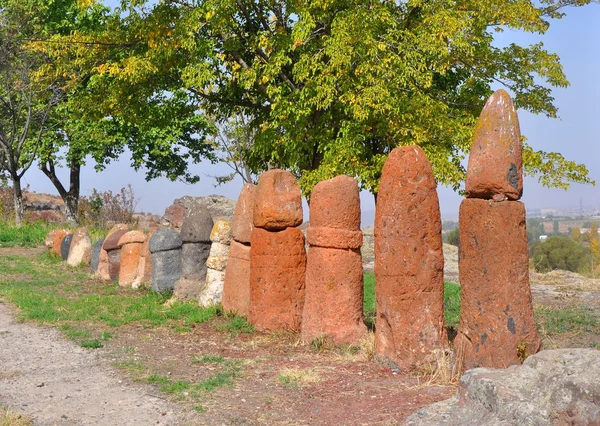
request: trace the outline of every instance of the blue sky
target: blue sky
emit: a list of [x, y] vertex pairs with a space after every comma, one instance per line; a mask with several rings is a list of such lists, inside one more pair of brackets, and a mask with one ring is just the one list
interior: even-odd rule
[[[590, 171], [590, 176], [600, 184], [600, 76], [600, 24], [600, 5], [594, 4], [581, 8], [569, 8], [565, 18], [552, 22], [549, 30], [544, 36], [523, 34], [512, 31], [504, 32], [498, 42], [503, 44], [512, 41], [521, 44], [528, 44], [542, 41], [548, 51], [558, 54], [571, 85], [567, 89], [554, 89], [555, 103], [559, 109], [559, 119], [551, 119], [519, 111], [521, 130], [533, 148], [561, 152], [566, 158], [585, 164]], [[96, 174], [91, 163], [82, 169], [81, 189], [82, 195], [89, 195], [93, 189], [118, 191], [123, 186], [131, 184], [139, 201], [137, 210], [162, 214], [174, 199], [187, 195], [197, 196], [212, 194], [221, 194], [233, 199], [237, 198], [242, 185], [240, 179], [215, 188], [212, 176], [228, 173], [228, 168], [223, 165], [200, 164], [191, 167], [203, 177], [198, 184], [191, 185], [160, 178], [147, 183], [142, 172], [137, 173], [129, 168], [129, 158], [125, 154], [119, 162], [109, 165], [105, 171]], [[578, 208], [582, 199], [584, 209], [600, 209], [600, 188], [589, 185], [573, 185], [568, 191], [542, 188], [535, 179], [528, 178], [525, 182], [523, 201], [528, 208]], [[450, 189], [442, 187], [438, 190], [442, 215], [448, 217], [456, 216], [461, 198]], [[56, 190], [45, 176], [33, 166], [25, 175], [23, 180], [35, 191], [55, 194]], [[367, 211], [374, 209], [371, 194], [362, 194], [362, 210]], [[62, 168], [60, 176], [67, 183], [68, 173]], [[113, 0], [106, 4], [117, 3]]]

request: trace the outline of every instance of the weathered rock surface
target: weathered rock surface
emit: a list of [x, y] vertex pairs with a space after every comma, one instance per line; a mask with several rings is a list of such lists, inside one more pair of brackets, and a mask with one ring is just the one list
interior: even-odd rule
[[67, 260], [67, 263], [71, 266], [77, 266], [82, 263], [89, 264], [91, 260], [92, 244], [87, 228], [78, 228], [74, 234], [71, 243]]
[[[310, 246], [308, 253], [306, 271], [305, 300], [302, 319], [301, 336], [303, 342], [308, 343], [317, 338], [324, 337], [330, 342], [337, 345], [358, 343], [366, 333], [366, 327], [363, 321], [363, 270], [360, 249], [363, 234], [360, 230], [360, 202], [358, 184], [355, 179], [345, 176], [338, 177], [318, 183], [314, 188], [311, 199], [311, 219], [307, 234], [307, 241]], [[361, 242], [356, 244], [357, 238]]]
[[180, 278], [181, 262], [181, 252], [182, 242], [178, 232], [170, 229], [163, 228], [156, 231], [150, 239], [149, 248], [152, 255], [152, 290], [158, 293], [162, 293], [174, 290], [175, 282]]
[[234, 240], [231, 243], [224, 280], [222, 299], [222, 305], [224, 312], [232, 312], [237, 315], [247, 317], [250, 300], [250, 245], [245, 245]]
[[118, 229], [106, 236], [103, 246], [103, 250], [107, 252], [108, 272], [109, 280], [114, 281], [119, 280], [119, 276], [121, 257], [121, 248], [118, 241], [129, 231], [126, 229]]
[[498, 202], [476, 199], [466, 199], [461, 203], [459, 220], [460, 224], [459, 238], [460, 242], [459, 269], [461, 288], [461, 319], [458, 334], [454, 342], [458, 361], [462, 360], [463, 368], [488, 367], [502, 368], [520, 363], [519, 352], [534, 354], [540, 349], [540, 341], [535, 324], [529, 280], [528, 246], [525, 222], [525, 208], [522, 203], [510, 201]]
[[279, 232], [272, 232], [256, 227], [252, 230], [250, 260], [250, 295], [249, 320], [259, 331], [299, 331], [304, 303], [306, 256], [303, 233], [298, 228], [288, 228]]
[[127, 287], [132, 285], [138, 276], [139, 272], [139, 266], [142, 256], [142, 249], [143, 245], [146, 240], [146, 235], [140, 231], [129, 231], [121, 237], [118, 243], [121, 252], [120, 256], [119, 285]]
[[[97, 274], [99, 278], [106, 281], [110, 280], [109, 265], [108, 254], [103, 244], [102, 248], [100, 252], [99, 262], [97, 270]], [[125, 224], [115, 224], [109, 231], [106, 237], [105, 236], [104, 242], [114, 233], [119, 231], [123, 231], [127, 232], [129, 230], [129, 226]], [[115, 242], [118, 243], [118, 240]]]
[[254, 208], [256, 185], [248, 183], [242, 189], [238, 198], [235, 209], [231, 227], [232, 229], [231, 233], [232, 239], [238, 242], [249, 244], [253, 227], [253, 208]]
[[389, 156], [382, 171], [375, 222], [375, 263], [377, 311], [375, 344], [377, 357], [401, 366], [411, 367], [426, 362], [435, 350], [447, 348], [447, 343], [443, 307], [443, 259], [440, 212], [435, 180], [429, 162], [420, 147], [409, 146], [394, 149]]
[[465, 189], [467, 198], [474, 198], [504, 200], [519, 200], [523, 190], [522, 153], [522, 144], [518, 117], [512, 101], [507, 92], [503, 90], [497, 90], [488, 100], [479, 118], [469, 158]]
[[94, 243], [92, 247], [91, 254], [90, 267], [92, 272], [97, 272], [100, 261], [100, 255], [104, 241], [106, 239], [103, 238], [98, 241]]
[[301, 224], [303, 220], [301, 193], [295, 178], [292, 174], [286, 171], [278, 169], [273, 169], [263, 173], [260, 177], [258, 185], [255, 193], [255, 201], [253, 209], [253, 226], [273, 231], [283, 230], [288, 227], [295, 227]]
[[210, 242], [210, 235], [214, 225], [214, 222], [208, 209], [204, 206], [200, 205], [193, 210], [189, 212], [188, 216], [184, 218], [181, 228], [180, 236], [184, 243], [206, 243]]
[[457, 396], [449, 400], [434, 404], [416, 412], [407, 419], [405, 425], [416, 426], [434, 426], [492, 425], [496, 426], [527, 425], [600, 425], [600, 351], [593, 349], [558, 349], [543, 351], [526, 359], [523, 365], [500, 369], [479, 368], [467, 371], [461, 379]]
[[187, 196], [174, 200], [173, 204], [166, 209], [163, 219], [166, 223], [166, 225], [177, 230], [181, 229], [183, 221], [190, 211], [194, 211], [202, 206], [207, 208], [211, 215], [213, 221], [222, 220], [232, 220], [236, 202], [220, 195], [209, 195], [207, 196], [197, 197]]
[[69, 252], [73, 238], [73, 234], [68, 234], [62, 239], [60, 247], [60, 253], [63, 260], [65, 261], [68, 259], [69, 253]]
[[214, 224], [213, 220], [207, 208], [203, 206], [196, 206], [183, 221], [181, 234], [183, 242], [181, 261], [181, 278], [175, 283], [174, 296], [180, 300], [197, 300], [200, 293], [200, 289], [204, 286], [206, 279], [206, 261], [210, 253], [211, 241], [210, 237]]
[[230, 222], [221, 220], [215, 223], [210, 235], [212, 243], [209, 256], [206, 262], [206, 280], [200, 291], [198, 300], [200, 305], [206, 307], [221, 303], [224, 283], [225, 271], [228, 260], [231, 237], [231, 229]]

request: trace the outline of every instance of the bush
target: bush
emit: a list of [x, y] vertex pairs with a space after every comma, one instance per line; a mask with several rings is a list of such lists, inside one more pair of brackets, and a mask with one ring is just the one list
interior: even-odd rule
[[458, 247], [459, 245], [459, 229], [457, 228], [447, 232], [443, 235], [443, 239], [445, 243], [453, 245]]
[[554, 236], [549, 238], [544, 242], [535, 247], [533, 255], [533, 260], [536, 271], [541, 272], [546, 272], [558, 269], [581, 273], [587, 272], [590, 266], [591, 254], [589, 248], [582, 244], [565, 237], [558, 236]]
[[133, 215], [137, 202], [131, 185], [124, 187], [116, 194], [111, 191], [100, 192], [93, 188], [91, 196], [80, 198], [78, 211], [80, 223], [88, 225], [93, 225], [103, 229], [106, 229], [117, 223], [133, 224]]

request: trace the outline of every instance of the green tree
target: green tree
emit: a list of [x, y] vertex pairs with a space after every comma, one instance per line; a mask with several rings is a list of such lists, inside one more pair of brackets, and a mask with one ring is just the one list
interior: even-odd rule
[[447, 231], [444, 235], [444, 242], [458, 247], [459, 245], [459, 230], [460, 229], [456, 228], [449, 231]]
[[560, 233], [560, 228], [559, 221], [555, 219], [553, 222], [553, 232], [556, 236], [557, 235]]
[[[568, 85], [557, 56], [544, 50], [542, 45], [496, 47], [492, 44], [494, 32], [512, 29], [542, 34], [549, 28], [549, 19], [561, 19], [563, 7], [588, 4], [589, 0], [494, 1], [476, 0], [453, 2], [442, 0], [421, 1], [323, 0], [307, 2], [235, 0], [123, 1], [102, 33], [79, 33], [53, 39], [54, 53], [65, 66], [79, 63], [91, 68], [94, 87], [100, 94], [94, 106], [106, 116], [121, 117], [128, 123], [143, 119], [142, 103], [165, 90], [185, 97], [197, 109], [187, 113], [216, 118], [223, 123], [238, 115], [250, 118], [249, 126], [256, 132], [245, 161], [254, 173], [273, 166], [287, 168], [296, 174], [306, 195], [318, 181], [344, 173], [358, 178], [361, 187], [376, 194], [382, 166], [390, 150], [400, 145], [419, 144], [427, 153], [439, 182], [458, 188], [466, 173], [461, 162], [469, 152], [475, 122], [484, 102], [491, 93], [491, 82], [499, 82], [512, 91], [517, 107], [531, 112], [557, 116], [550, 88]], [[564, 159], [560, 154], [534, 151], [526, 145], [524, 156], [527, 174], [539, 174], [543, 185], [566, 187], [569, 181], [590, 182], [586, 167]]]
[[570, 237], [573, 241], [580, 242], [584, 241], [583, 240], [583, 236], [582, 236], [580, 228], [576, 227], [571, 230]]
[[553, 236], [537, 246], [534, 251], [533, 258], [536, 272], [546, 272], [558, 269], [581, 273], [589, 270], [590, 250], [582, 244], [565, 237], [559, 236]]

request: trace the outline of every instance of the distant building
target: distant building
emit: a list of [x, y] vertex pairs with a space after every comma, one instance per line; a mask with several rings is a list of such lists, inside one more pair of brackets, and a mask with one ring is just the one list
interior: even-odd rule
[[547, 240], [548, 236], [546, 235], [540, 235], [539, 238], [540, 241], [542, 242]]

